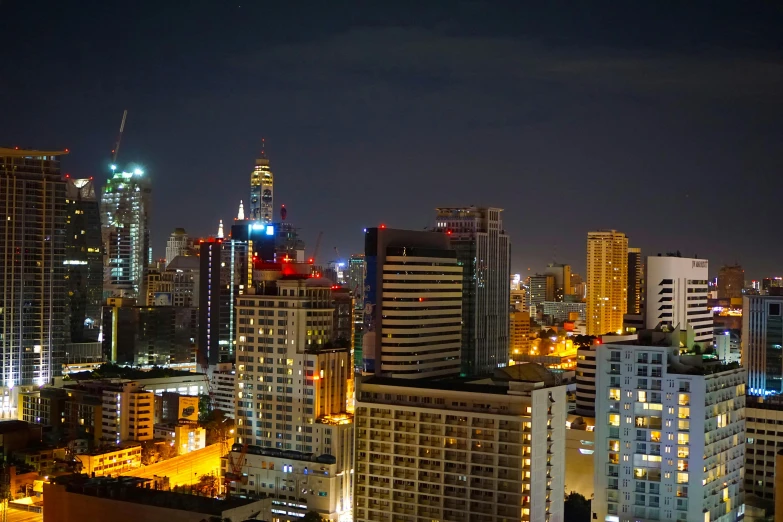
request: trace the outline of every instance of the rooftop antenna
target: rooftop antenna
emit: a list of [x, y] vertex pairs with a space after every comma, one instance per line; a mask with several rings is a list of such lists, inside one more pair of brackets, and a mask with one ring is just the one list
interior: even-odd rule
[[114, 148], [112, 151], [112, 163], [116, 163], [116, 159], [119, 151], [127, 115], [128, 112], [126, 108], [123, 113], [118, 137]]
[[261, 156], [262, 158], [266, 158], [265, 149], [265, 138], [262, 137], [261, 142], [262, 140], [261, 147]]

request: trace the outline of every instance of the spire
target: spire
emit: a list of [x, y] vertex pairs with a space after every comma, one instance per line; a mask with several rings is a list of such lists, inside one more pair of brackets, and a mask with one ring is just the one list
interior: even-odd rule
[[261, 158], [266, 158], [265, 147], [265, 138], [262, 137], [261, 142]]
[[243, 220], [245, 219], [244, 214], [244, 208], [242, 200], [240, 200], [240, 203], [238, 213], [237, 220]]
[[224, 238], [224, 234], [223, 223], [222, 219], [220, 220], [219, 221], [219, 225], [218, 229], [217, 238]]

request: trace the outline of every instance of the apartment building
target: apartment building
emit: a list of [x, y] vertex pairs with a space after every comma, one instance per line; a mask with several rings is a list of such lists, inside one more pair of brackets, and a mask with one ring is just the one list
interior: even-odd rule
[[699, 355], [679, 355], [679, 332], [648, 342], [631, 341], [598, 346], [596, 350], [596, 370], [595, 495], [592, 505], [595, 521], [628, 522], [655, 520], [682, 521], [736, 521], [744, 515], [745, 402], [746, 371], [738, 365], [705, 360]]
[[566, 387], [557, 385], [553, 374], [537, 364], [527, 364], [498, 369], [492, 379], [433, 381], [370, 377], [359, 384], [356, 408], [355, 521], [406, 521], [439, 520], [480, 522], [510, 520], [563, 522], [563, 509], [566, 402]]

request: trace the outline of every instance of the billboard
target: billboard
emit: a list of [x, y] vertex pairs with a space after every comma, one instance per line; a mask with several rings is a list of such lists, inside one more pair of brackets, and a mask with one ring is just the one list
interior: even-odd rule
[[173, 302], [172, 294], [167, 292], [155, 292], [154, 295], [154, 306], [172, 306]]
[[180, 396], [178, 406], [178, 420], [198, 421], [199, 411], [199, 397], [195, 396]]

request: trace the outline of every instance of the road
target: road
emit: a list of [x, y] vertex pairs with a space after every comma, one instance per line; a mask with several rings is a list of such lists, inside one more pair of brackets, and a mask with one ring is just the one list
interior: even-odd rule
[[155, 464], [124, 473], [122, 475], [151, 479], [155, 476], [165, 476], [169, 477], [171, 487], [179, 485], [188, 485], [197, 483], [199, 478], [204, 475], [214, 474], [219, 476], [220, 472], [221, 444], [214, 444], [205, 448]]
[[[7, 522], [43, 522], [43, 513], [38, 513], [30, 512], [22, 510], [18, 510], [11, 508], [8, 512]], [[0, 508], [0, 520], [4, 520], [2, 518], [2, 508]]]

